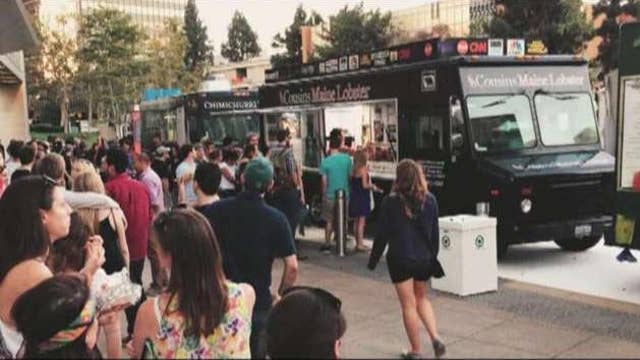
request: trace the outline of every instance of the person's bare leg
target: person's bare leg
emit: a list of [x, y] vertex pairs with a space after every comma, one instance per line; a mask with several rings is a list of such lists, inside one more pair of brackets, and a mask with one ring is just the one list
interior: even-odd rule
[[331, 243], [331, 238], [333, 231], [332, 221], [327, 221], [325, 227], [325, 243], [326, 245], [330, 245]]
[[419, 333], [420, 323], [420, 319], [417, 310], [413, 286], [413, 279], [410, 279], [403, 282], [394, 284], [397, 294], [401, 304], [404, 325], [411, 347], [411, 352], [417, 354], [421, 353], [421, 345]]
[[426, 295], [427, 289], [427, 285], [425, 281], [414, 281], [413, 285], [417, 308], [418, 313], [423, 324], [427, 331], [431, 341], [433, 342], [434, 339], [439, 339], [439, 336], [437, 332], [436, 320], [432, 305]]
[[367, 220], [363, 217], [357, 217], [354, 223], [354, 231], [356, 239], [356, 246], [359, 250], [364, 248], [363, 238], [364, 234], [365, 221]]

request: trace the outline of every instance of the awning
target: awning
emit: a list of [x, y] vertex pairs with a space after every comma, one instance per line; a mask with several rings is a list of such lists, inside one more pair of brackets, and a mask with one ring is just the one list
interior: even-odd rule
[[0, 40], [0, 54], [4, 54], [21, 50], [27, 50], [34, 47], [38, 44], [38, 39], [30, 21], [30, 15], [24, 7], [21, 0], [2, 0], [0, 3]]
[[4, 62], [0, 58], [0, 84], [10, 85], [19, 84], [23, 81], [20, 78], [16, 76], [16, 74], [7, 67]]

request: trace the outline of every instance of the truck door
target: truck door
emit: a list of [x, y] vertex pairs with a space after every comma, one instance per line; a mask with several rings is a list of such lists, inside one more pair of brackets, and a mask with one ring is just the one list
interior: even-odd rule
[[447, 158], [447, 144], [446, 137], [449, 132], [447, 128], [447, 108], [438, 108], [434, 103], [426, 103], [415, 106], [406, 105], [401, 115], [400, 124], [401, 131], [400, 138], [400, 144], [401, 158], [412, 158], [421, 164], [429, 185], [429, 190], [439, 198], [442, 194], [446, 182], [445, 169]]
[[462, 103], [458, 96], [452, 95], [449, 99], [449, 106], [447, 120], [449, 135], [447, 139], [447, 147], [445, 163], [445, 186], [443, 190], [443, 198], [441, 208], [441, 214], [473, 213], [474, 209], [476, 185], [475, 182], [480, 180], [474, 177], [473, 165], [469, 153], [469, 140]]

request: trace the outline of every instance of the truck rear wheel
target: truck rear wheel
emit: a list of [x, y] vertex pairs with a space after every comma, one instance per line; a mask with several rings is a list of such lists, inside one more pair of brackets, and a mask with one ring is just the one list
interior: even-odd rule
[[498, 260], [501, 260], [505, 258], [507, 254], [508, 250], [509, 244], [505, 242], [502, 242], [498, 241], [497, 246], [497, 256]]
[[556, 244], [561, 248], [566, 251], [573, 251], [575, 252], [584, 251], [594, 246], [601, 240], [601, 236], [592, 236], [585, 238], [571, 238], [559, 239], [555, 240]]

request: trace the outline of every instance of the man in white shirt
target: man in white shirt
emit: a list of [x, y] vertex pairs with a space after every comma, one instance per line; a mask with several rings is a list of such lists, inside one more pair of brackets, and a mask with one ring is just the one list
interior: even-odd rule
[[184, 200], [186, 205], [191, 205], [198, 200], [193, 188], [193, 179], [197, 165], [195, 161], [195, 152], [192, 145], [187, 144], [180, 147], [179, 155], [181, 162], [176, 170], [176, 181], [184, 183], [185, 193]]

